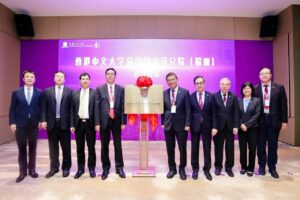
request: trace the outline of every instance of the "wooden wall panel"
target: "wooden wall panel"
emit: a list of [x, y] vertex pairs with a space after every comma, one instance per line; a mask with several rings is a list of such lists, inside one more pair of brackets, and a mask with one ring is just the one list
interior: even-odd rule
[[34, 28], [37, 35], [32, 39], [80, 39], [84, 38], [88, 39], [103, 38], [113, 38], [140, 39], [182, 39], [227, 39], [250, 40], [262, 40], [259, 38], [260, 18], [244, 18], [222, 17], [204, 17], [182, 16], [77, 16], [72, 17], [33, 17]]
[[8, 123], [8, 113], [10, 104], [11, 96], [12, 91], [19, 86], [20, 54], [20, 42], [16, 35], [15, 27], [13, 20], [13, 15], [14, 13], [4, 6], [0, 4], [0, 66], [0, 81], [1, 79], [0, 89], [0, 144], [13, 140], [15, 137], [10, 131]]

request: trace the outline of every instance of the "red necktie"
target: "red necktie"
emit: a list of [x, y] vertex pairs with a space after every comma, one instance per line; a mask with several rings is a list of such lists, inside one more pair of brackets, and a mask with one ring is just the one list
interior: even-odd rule
[[[113, 93], [112, 86], [110, 86], [110, 102], [114, 102], [114, 97]], [[110, 118], [113, 119], [114, 119], [115, 115], [114, 114], [114, 108], [110, 108], [109, 113]]]
[[226, 105], [226, 100], [227, 102], [226, 95], [227, 94], [223, 94], [223, 100], [225, 107]]
[[175, 91], [176, 90], [172, 89], [172, 105], [175, 105]]
[[264, 85], [265, 89], [264, 90], [264, 107], [265, 109], [269, 109], [269, 106], [265, 105], [265, 100], [268, 99], [268, 85]]
[[203, 104], [202, 93], [199, 93], [199, 105], [201, 110], [203, 110]]

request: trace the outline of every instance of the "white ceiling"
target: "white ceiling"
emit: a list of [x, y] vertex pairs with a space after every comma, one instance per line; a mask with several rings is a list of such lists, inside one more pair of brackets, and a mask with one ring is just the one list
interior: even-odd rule
[[300, 4], [300, 0], [0, 0], [0, 2], [17, 13], [20, 14], [28, 14], [32, 16], [83, 16], [106, 15], [165, 15], [188, 16], [225, 16], [248, 17], [261, 17], [263, 16], [277, 14], [284, 9], [293, 4]]

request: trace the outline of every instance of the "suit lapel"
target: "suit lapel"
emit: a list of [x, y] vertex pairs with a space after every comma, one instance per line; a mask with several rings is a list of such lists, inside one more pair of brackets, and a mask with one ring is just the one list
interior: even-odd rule
[[116, 103], [118, 99], [120, 94], [119, 89], [119, 87], [115, 84], [114, 98], [114, 107], [116, 107]]
[[51, 95], [52, 99], [56, 104], [56, 99], [55, 86], [52, 88], [51, 89]]
[[200, 110], [201, 110], [197, 97], [197, 91], [196, 91], [193, 96], [193, 101], [197, 104], [197, 108]]
[[[226, 108], [226, 106], [224, 104], [223, 98], [221, 94], [221, 91], [219, 91], [217, 96], [220, 103]], [[227, 101], [228, 101], [228, 100], [227, 99]], [[227, 102], [226, 103], [227, 105]]]
[[93, 112], [91, 112], [93, 100], [92, 96], [93, 97], [92, 91], [93, 90], [89, 89], [89, 114]]
[[272, 100], [273, 99], [275, 99], [273, 97], [276, 90], [277, 89], [273, 83], [272, 81], [271, 83], [271, 90], [270, 101], [270, 105], [269, 105], [271, 108]]
[[243, 113], [245, 113], [244, 108], [244, 102], [242, 98], [239, 102], [240, 111], [241, 109]]
[[104, 91], [106, 98], [108, 102], [109, 104], [110, 102], [109, 95], [107, 85], [106, 83], [104, 86]]
[[[20, 91], [21, 93], [21, 98], [23, 98], [23, 101], [27, 102], [26, 95], [24, 90], [26, 89], [23, 87], [19, 90], [22, 90]], [[27, 103], [27, 104], [28, 104], [29, 103]]]
[[181, 94], [181, 89], [179, 86], [178, 89], [175, 100], [175, 105], [177, 106], [178, 105], [177, 102], [179, 102], [182, 95]]
[[66, 91], [66, 87], [64, 85], [61, 98], [61, 103], [63, 101]]
[[262, 86], [261, 82], [258, 86], [258, 96], [262, 101], [263, 99]]
[[78, 105], [78, 109], [80, 105], [80, 97], [81, 89], [79, 89], [75, 94], [76, 105], [77, 103]]
[[170, 90], [169, 88], [166, 92], [166, 101], [167, 105], [170, 105], [171, 106], [170, 91]]
[[225, 107], [227, 108], [228, 106], [228, 104], [229, 106], [232, 100], [232, 96], [231, 92], [228, 92], [227, 96], [226, 105]]
[[[205, 97], [204, 101], [203, 110], [205, 109], [206, 105], [208, 105], [208, 103], [207, 103], [209, 98], [210, 94], [209, 95], [206, 91], [205, 93]], [[200, 106], [199, 105], [199, 107], [200, 107]]]

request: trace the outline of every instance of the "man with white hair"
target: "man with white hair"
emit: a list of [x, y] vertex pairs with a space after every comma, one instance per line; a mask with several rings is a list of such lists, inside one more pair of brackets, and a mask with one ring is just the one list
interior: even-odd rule
[[239, 120], [239, 107], [238, 100], [235, 94], [229, 91], [231, 86], [231, 81], [225, 77], [220, 80], [220, 91], [214, 94], [212, 101], [213, 103], [213, 127], [212, 132], [215, 148], [215, 173], [218, 177], [221, 174], [223, 158], [224, 140], [225, 142], [225, 151], [226, 157], [225, 166], [225, 170], [229, 177], [233, 177], [234, 175], [232, 169], [234, 165], [234, 135], [238, 134]]

